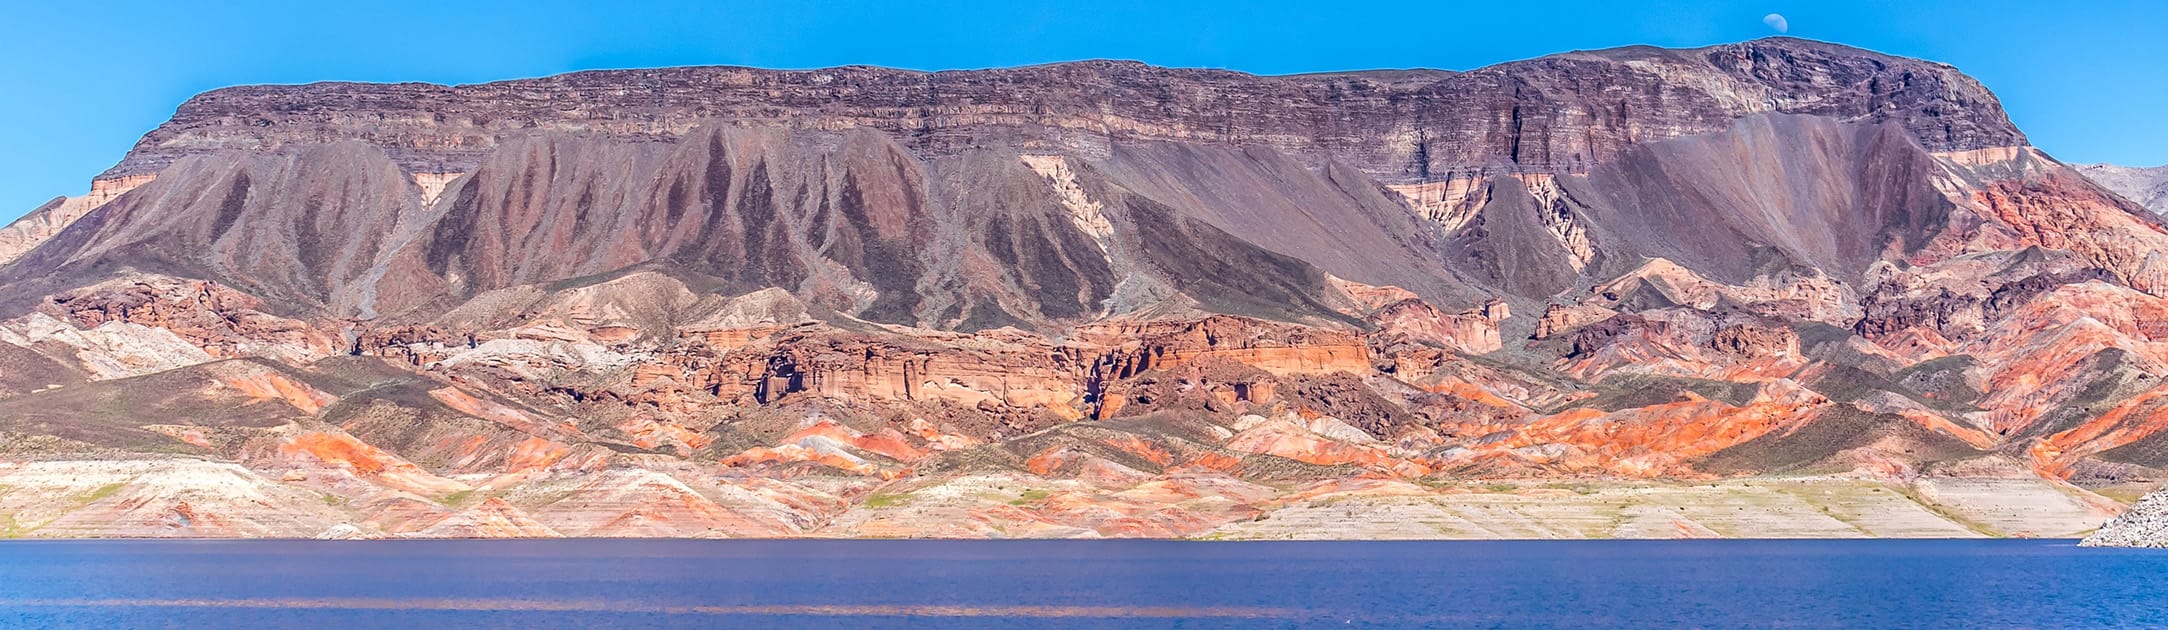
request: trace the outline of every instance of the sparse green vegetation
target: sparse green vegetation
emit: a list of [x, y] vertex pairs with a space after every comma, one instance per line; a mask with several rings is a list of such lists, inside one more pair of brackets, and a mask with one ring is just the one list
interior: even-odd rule
[[455, 507], [464, 504], [473, 494], [473, 490], [467, 490], [450, 493], [440, 499], [440, 503], [449, 507]]
[[88, 504], [112, 496], [125, 487], [126, 483], [113, 483], [101, 486], [77, 498], [79, 504]]
[[[2150, 492], [2153, 488], [2142, 486], [2121, 485], [2089, 489], [2093, 492], [2127, 506], [2134, 504], [2146, 494]], [[5, 487], [0, 487], [0, 495], [5, 495]]]
[[884, 508], [901, 506], [908, 502], [908, 496], [901, 494], [875, 493], [867, 497], [865, 505], [870, 508]]
[[1947, 521], [1952, 522], [1985, 536], [1999, 538], [2008, 535], [1982, 523], [1977, 522], [1942, 505], [1928, 499], [1915, 489], [1908, 487], [1896, 489], [1901, 495]]
[[1048, 491], [1041, 489], [1032, 489], [1024, 491], [1017, 499], [1008, 502], [1012, 505], [1022, 506], [1044, 499], [1050, 495]]
[[1315, 499], [1308, 502], [1307, 506], [1311, 508], [1327, 508], [1337, 506], [1344, 502], [1354, 499], [1355, 497], [1348, 495], [1333, 495]]

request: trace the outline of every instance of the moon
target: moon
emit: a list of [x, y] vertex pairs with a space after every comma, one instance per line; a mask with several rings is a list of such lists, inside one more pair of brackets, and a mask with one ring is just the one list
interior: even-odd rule
[[1772, 13], [1765, 16], [1762, 20], [1762, 22], [1780, 34], [1788, 32], [1788, 21], [1782, 14]]

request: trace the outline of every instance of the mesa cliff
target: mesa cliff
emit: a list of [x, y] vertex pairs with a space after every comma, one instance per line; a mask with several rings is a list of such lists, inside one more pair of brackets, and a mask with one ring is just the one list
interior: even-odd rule
[[2168, 230], [2151, 212], [2029, 145], [1988, 90], [1952, 67], [1816, 42], [1779, 38], [1690, 50], [1635, 48], [1569, 53], [1464, 72], [1382, 71], [1270, 77], [1100, 61], [936, 74], [864, 67], [787, 71], [713, 67], [591, 72], [468, 86], [333, 83], [225, 88], [191, 98], [81, 197], [57, 200], [0, 231], [0, 488], [0, 535], [436, 537], [515, 536], [1356, 537], [2067, 536], [2095, 529], [2153, 487], [2168, 458], [2161, 390], [2168, 358]]

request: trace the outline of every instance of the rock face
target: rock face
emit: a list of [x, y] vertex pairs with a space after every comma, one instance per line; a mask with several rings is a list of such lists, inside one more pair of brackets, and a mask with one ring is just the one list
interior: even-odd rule
[[153, 179], [156, 175], [140, 175], [105, 178], [94, 181], [90, 193], [77, 197], [65, 197], [56, 199], [0, 229], [0, 265], [11, 262], [56, 235], [71, 223], [124, 193]]
[[856, 66], [802, 72], [719, 67], [589, 72], [468, 86], [320, 84], [235, 87], [192, 98], [103, 178], [158, 172], [184, 156], [232, 149], [259, 151], [346, 137], [378, 144], [411, 173], [469, 172], [506, 140], [536, 131], [597, 133], [616, 139], [669, 141], [718, 119], [745, 126], [819, 130], [866, 128], [894, 136], [919, 155], [951, 155], [995, 144], [1104, 158], [1122, 141], [1191, 141], [1266, 146], [1319, 163], [1335, 160], [1388, 179], [1414, 181], [1500, 161], [1552, 170], [1601, 161], [1634, 143], [1716, 131], [1749, 114], [1783, 112], [1898, 126], [1935, 152], [2024, 145], [1990, 92], [1952, 67], [1797, 39], [1776, 38], [1690, 51], [1638, 47], [1564, 54], [1463, 72], [1391, 71], [1260, 77], [1233, 72], [1157, 68], [1133, 62], [1084, 62], [995, 70], [926, 73]]
[[[1274, 536], [2075, 535], [2113, 516], [2168, 465], [2168, 229], [2138, 205], [2028, 146], [1986, 89], [1950, 67], [1781, 37], [1690, 51], [1637, 48], [1570, 53], [1465, 72], [1394, 71], [1272, 77], [1105, 62], [930, 74], [862, 67], [790, 72], [727, 68], [609, 71], [469, 86], [326, 84], [227, 88], [191, 99], [81, 198], [59, 200], [0, 233], [0, 485], [0, 536]], [[1776, 493], [1736, 478], [1770, 475], [1816, 491]]]
[[2082, 164], [2075, 167], [2091, 180], [2125, 198], [2140, 204], [2156, 213], [2168, 212], [2168, 165], [2147, 168], [2122, 166], [2106, 164]]

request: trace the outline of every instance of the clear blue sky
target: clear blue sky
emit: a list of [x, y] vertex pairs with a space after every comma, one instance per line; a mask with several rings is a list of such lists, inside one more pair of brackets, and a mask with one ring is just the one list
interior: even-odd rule
[[701, 2], [441, 0], [437, 2], [67, 2], [0, 0], [0, 193], [0, 221], [11, 219], [56, 195], [76, 194], [191, 94], [227, 85], [337, 80], [469, 83], [598, 68], [725, 64], [788, 68], [867, 64], [923, 69], [981, 68], [1089, 58], [1131, 58], [1161, 65], [1216, 67], [1263, 73], [1410, 67], [1465, 69], [1560, 51], [1637, 44], [1690, 47], [1773, 35], [1764, 15], [1784, 14], [1792, 35], [1952, 63], [1992, 88], [2034, 142], [2062, 160], [2152, 165], [2168, 162], [2168, 3], [2135, 1], [2072, 4], [1991, 0], [1583, 2], [1575, 0], [1450, 2], [1273, 1], [1206, 3], [1116, 0], [1069, 0], [1042, 3], [749, 1]]

